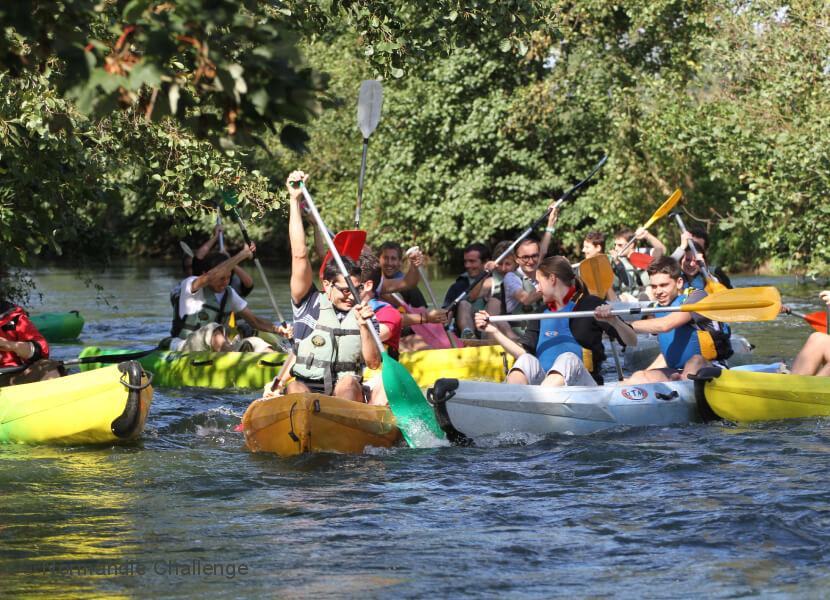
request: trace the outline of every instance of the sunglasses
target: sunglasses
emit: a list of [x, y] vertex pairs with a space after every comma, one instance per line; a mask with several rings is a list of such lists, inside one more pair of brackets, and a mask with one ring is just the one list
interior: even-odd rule
[[[339, 286], [332, 283], [331, 286], [343, 295], [350, 295], [350, 288], [347, 286]], [[356, 286], [357, 293], [361, 293], [365, 285], [361, 284]]]

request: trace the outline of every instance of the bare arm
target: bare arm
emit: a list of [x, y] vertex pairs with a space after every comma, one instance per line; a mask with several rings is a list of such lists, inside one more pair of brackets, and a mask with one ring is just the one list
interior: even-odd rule
[[219, 232], [222, 231], [222, 227], [220, 225], [216, 225], [213, 232], [208, 240], [201, 245], [194, 253], [194, 257], [200, 260], [202, 259], [209, 253], [211, 249], [216, 243], [218, 239]]
[[384, 279], [383, 288], [383, 293], [386, 294], [403, 291], [416, 287], [420, 281], [420, 274], [418, 269], [423, 263], [423, 254], [419, 251], [415, 251], [409, 257], [409, 267], [403, 279]]
[[376, 369], [380, 367], [382, 362], [381, 354], [368, 328], [373, 326], [370, 320], [373, 314], [374, 314], [370, 306], [360, 304], [355, 306], [356, 316], [359, 326], [361, 341], [361, 351], [367, 367], [371, 369]]
[[526, 350], [518, 343], [511, 339], [496, 327], [495, 324], [489, 322], [489, 314], [485, 311], [480, 311], [475, 314], [475, 320], [476, 328], [487, 333], [492, 335], [495, 340], [515, 359], [526, 353]]
[[[558, 217], [558, 208], [552, 210], [551, 214], [549, 215], [545, 231], [540, 242], [540, 256], [544, 259], [547, 255], [552, 240], [552, 236]], [[554, 207], [552, 203], [551, 208]]]
[[278, 334], [280, 333], [277, 326], [268, 320], [262, 318], [255, 315], [248, 307], [239, 312], [238, 315], [256, 329], [260, 331], [269, 332]]
[[239, 277], [241, 284], [246, 288], [253, 288], [254, 284], [253, 279], [242, 267], [236, 266], [233, 270], [235, 274]]
[[290, 282], [290, 291], [293, 303], [298, 305], [312, 287], [312, 270], [305, 238], [305, 231], [303, 225], [300, 203], [302, 196], [302, 190], [291, 186], [288, 182], [307, 181], [308, 176], [301, 171], [294, 171], [289, 175], [286, 185], [289, 192], [289, 236], [292, 259]]
[[651, 254], [655, 261], [665, 255], [666, 251], [665, 245], [657, 238], [647, 230], [640, 228], [635, 234], [636, 239], [643, 239], [652, 247], [653, 251]]
[[235, 255], [227, 259], [215, 267], [197, 277], [193, 282], [190, 289], [195, 292], [212, 282], [220, 281], [230, 274], [234, 267], [245, 259], [250, 258], [255, 250], [255, 244], [250, 246], [245, 246]]
[[648, 319], [644, 319], [632, 322], [631, 325], [636, 332], [654, 334], [665, 333], [677, 328], [691, 321], [692, 319], [691, 313], [685, 312], [679, 312], [663, 317]]

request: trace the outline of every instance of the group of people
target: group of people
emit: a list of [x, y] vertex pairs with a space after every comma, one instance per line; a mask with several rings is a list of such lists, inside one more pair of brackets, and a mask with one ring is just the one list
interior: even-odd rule
[[[541, 240], [529, 236], [513, 247], [507, 240], [494, 246], [495, 262], [484, 243], [469, 244], [463, 252], [465, 270], [449, 288], [443, 304], [454, 309], [429, 308], [418, 287], [423, 256], [417, 248], [408, 251], [409, 269], [403, 273], [404, 252], [396, 241], [383, 242], [375, 253], [365, 246], [359, 256], [342, 256], [348, 281], [332, 259], [323, 266], [320, 289], [313, 283], [312, 254], [307, 243], [301, 190], [309, 175], [296, 170], [287, 177], [291, 258], [290, 291], [293, 323], [276, 325], [251, 311], [245, 299], [255, 283], [240, 264], [254, 255], [256, 246], [246, 244], [234, 256], [212, 250], [222, 232], [221, 224], [185, 265], [185, 277], [171, 292], [173, 323], [168, 348], [185, 351], [268, 351], [274, 348], [260, 337], [265, 331], [291, 340], [292, 352], [265, 395], [312, 391], [380, 405], [387, 402], [380, 377], [363, 382], [363, 368], [378, 369], [382, 356], [370, 328], [374, 328], [389, 355], [429, 347], [417, 329], [428, 324], [453, 327], [466, 343], [498, 343], [516, 359], [506, 382], [546, 386], [603, 385], [604, 336], [625, 347], [637, 346], [637, 334], [656, 334], [662, 352], [648, 368], [631, 374], [626, 383], [645, 383], [685, 378], [711, 362], [723, 362], [732, 354], [729, 327], [692, 312], [666, 312], [630, 323], [612, 315], [606, 300], [651, 301], [667, 309], [703, 300], [708, 277], [715, 277], [720, 284], [731, 288], [729, 277], [719, 268], [705, 270], [709, 238], [703, 229], [683, 233], [675, 253], [666, 256], [666, 246], [645, 229], [622, 229], [614, 235], [614, 249], [609, 256], [615, 279], [603, 298], [591, 294], [579, 274], [579, 268], [563, 256], [547, 256], [559, 216], [553, 206]], [[61, 376], [60, 364], [49, 360], [49, 347], [20, 307], [4, 301], [0, 306], [0, 386]], [[830, 335], [815, 332], [796, 357], [791, 373], [830, 376]], [[605, 235], [594, 230], [585, 235], [582, 248], [586, 260], [605, 253]], [[648, 243], [649, 261], [632, 261], [632, 252], [643, 252], [631, 241]], [[321, 261], [327, 252], [314, 222], [314, 250]], [[522, 315], [542, 312], [563, 314], [562, 318], [523, 320]], [[514, 315], [509, 322], [492, 322], [491, 315]], [[593, 312], [591, 317], [566, 316], [581, 311]], [[830, 290], [820, 296], [830, 307]]]

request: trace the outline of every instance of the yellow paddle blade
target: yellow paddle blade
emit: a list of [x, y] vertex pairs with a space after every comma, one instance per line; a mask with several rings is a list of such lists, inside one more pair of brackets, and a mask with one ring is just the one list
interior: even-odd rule
[[709, 319], [724, 322], [754, 322], [774, 320], [781, 311], [781, 300], [779, 292], [775, 287], [766, 286], [764, 287], [755, 287], [730, 289], [708, 296], [700, 301], [692, 304], [685, 304], [681, 306], [681, 312], [695, 312]]
[[678, 187], [671, 195], [657, 210], [647, 222], [644, 226], [646, 230], [658, 220], [670, 212], [682, 197], [682, 192]]
[[729, 289], [724, 285], [717, 281], [717, 280], [710, 276], [711, 277], [706, 278], [706, 282], [704, 288], [708, 295], [712, 295], [720, 293]]
[[235, 312], [231, 311], [228, 322], [228, 326], [233, 329], [236, 328]]
[[584, 260], [579, 264], [579, 275], [585, 283], [590, 293], [600, 298], [605, 298], [606, 294], [613, 284], [614, 275], [612, 266], [607, 255], [600, 254]]

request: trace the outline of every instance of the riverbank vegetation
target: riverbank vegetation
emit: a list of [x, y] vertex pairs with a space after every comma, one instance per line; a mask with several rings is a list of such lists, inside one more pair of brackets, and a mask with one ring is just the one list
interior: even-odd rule
[[[362, 142], [354, 114], [361, 79], [383, 78], [384, 112], [370, 145], [362, 225], [376, 242], [388, 238], [417, 243], [442, 262], [452, 261], [466, 243], [511, 238], [607, 153], [610, 158], [594, 184], [564, 209], [557, 234], [562, 251], [575, 257], [584, 231], [640, 225], [676, 186], [683, 188], [686, 223], [706, 227], [714, 240], [713, 261], [731, 267], [825, 274], [830, 257], [830, 138], [830, 10], [824, 2], [625, 0], [619, 2], [538, 0], [337, 1], [211, 0], [150, 1], [46, 0], [5, 3], [0, 13], [0, 228], [2, 264], [24, 264], [36, 255], [67, 258], [175, 254], [179, 238], [201, 243], [208, 231], [221, 190], [235, 189], [263, 254], [279, 257], [286, 253], [283, 178], [295, 166], [313, 173], [310, 187], [332, 229], [351, 226]], [[656, 230], [671, 246], [679, 235], [667, 220]]]

